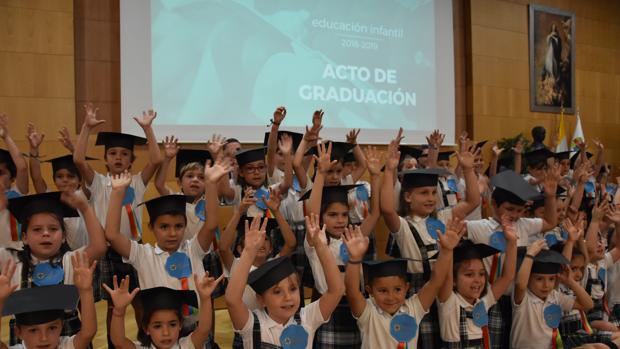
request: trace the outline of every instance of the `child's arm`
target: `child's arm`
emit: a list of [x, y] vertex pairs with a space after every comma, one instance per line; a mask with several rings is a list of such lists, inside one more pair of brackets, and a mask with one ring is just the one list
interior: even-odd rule
[[179, 150], [178, 139], [173, 136], [167, 137], [164, 140], [163, 144], [164, 146], [164, 156], [161, 165], [157, 171], [154, 183], [157, 190], [160, 195], [168, 195], [172, 193], [166, 186], [165, 181], [166, 183], [167, 171], [169, 166], [173, 159], [177, 154]]
[[211, 166], [207, 161], [204, 172], [205, 176], [205, 221], [198, 233], [197, 239], [203, 251], [208, 251], [213, 240], [214, 233], [218, 226], [218, 209], [219, 207], [217, 195], [217, 183], [221, 177], [229, 173], [232, 168], [230, 162], [225, 159], [224, 160], [216, 161], [214, 165]]
[[353, 316], [357, 318], [361, 316], [366, 306], [366, 299], [360, 290], [360, 281], [361, 265], [364, 255], [368, 248], [369, 238], [363, 234], [359, 227], [345, 228], [344, 237], [344, 242], [349, 253], [349, 260], [346, 266], [345, 275], [345, 280], [346, 296], [350, 306]]
[[79, 211], [83, 217], [88, 235], [89, 242], [84, 251], [88, 256], [94, 260], [97, 260], [104, 256], [107, 250], [107, 244], [104, 230], [99, 221], [92, 207], [88, 203], [85, 198], [73, 192], [68, 191], [61, 193], [61, 200], [68, 205]]
[[353, 183], [356, 183], [362, 176], [366, 170], [367, 166], [366, 158], [359, 144], [357, 144], [357, 138], [360, 132], [360, 129], [352, 129], [346, 136], [347, 142], [351, 144], [355, 145], [352, 150], [355, 160], [357, 164], [357, 168], [355, 170], [351, 175], [352, 177]]
[[319, 307], [324, 320], [329, 319], [332, 313], [338, 305], [345, 291], [345, 287], [340, 274], [336, 261], [327, 244], [327, 240], [324, 224], [322, 230], [319, 226], [319, 219], [318, 215], [313, 215], [311, 220], [308, 216], [305, 217], [306, 221], [306, 234], [311, 242], [310, 245], [313, 246], [318, 257], [324, 272], [327, 285], [327, 290], [323, 293], [319, 299]]
[[72, 154], [73, 154], [75, 150], [75, 148], [72, 141], [67, 127], [63, 125], [58, 131], [59, 135], [56, 139]]
[[112, 248], [124, 258], [129, 258], [131, 249], [131, 242], [127, 237], [120, 233], [120, 227], [122, 203], [127, 188], [131, 182], [131, 175], [127, 172], [123, 173], [112, 177], [112, 191], [110, 197], [107, 215], [106, 217], [105, 236]]
[[480, 192], [477, 177], [473, 168], [475, 158], [479, 153], [481, 149], [477, 149], [473, 155], [472, 152], [456, 153], [459, 163], [459, 165], [462, 169], [466, 188], [465, 199], [457, 204], [452, 210], [453, 216], [464, 217], [474, 210], [480, 203]]
[[278, 147], [281, 153], [284, 158], [285, 163], [283, 180], [278, 185], [280, 192], [286, 193], [292, 185], [293, 175], [293, 168], [292, 161], [293, 163], [292, 151], [293, 141], [291, 137], [287, 134], [283, 134], [281, 138], [278, 142]]
[[562, 283], [570, 288], [573, 292], [576, 298], [573, 307], [573, 309], [581, 310], [586, 312], [593, 308], [594, 304], [592, 298], [588, 293], [578, 282], [573, 279], [571, 267], [567, 266], [563, 266], [563, 270], [558, 276], [558, 280]]
[[113, 276], [113, 283], [114, 289], [110, 289], [107, 285], [102, 284], [104, 288], [111, 296], [114, 306], [112, 312], [112, 317], [110, 323], [110, 338], [115, 347], [119, 349], [135, 349], [136, 347], [134, 343], [125, 335], [125, 315], [127, 306], [132, 303], [133, 299], [139, 291], [139, 288], [135, 288], [130, 294], [128, 290], [130, 281], [129, 276], [127, 276], [121, 281], [120, 288], [118, 284], [117, 276]]
[[194, 348], [202, 348], [208, 339], [212, 325], [212, 300], [211, 296], [214, 290], [223, 278], [223, 274], [217, 279], [210, 277], [207, 271], [204, 276], [201, 280], [195, 273], [194, 276], [194, 281], [196, 286], [196, 290], [200, 298], [200, 309], [198, 325], [194, 331], [190, 334]]
[[490, 178], [494, 177], [497, 173], [498, 165], [499, 158], [504, 149], [498, 147], [496, 142], [495, 141], [492, 147], [492, 157], [490, 163], [489, 178]]
[[273, 176], [274, 171], [276, 167], [275, 157], [276, 155], [278, 139], [278, 133], [279, 127], [281, 123], [284, 119], [286, 115], [286, 108], [280, 105], [274, 112], [272, 122], [270, 134], [268, 139], [267, 148], [267, 155], [266, 160], [268, 171], [268, 175], [269, 177]]
[[384, 173], [380, 196], [380, 210], [383, 216], [385, 222], [390, 232], [396, 232], [400, 230], [400, 218], [394, 205], [394, 183], [396, 176], [396, 170], [398, 166], [400, 155], [398, 148], [400, 141], [404, 138], [402, 135], [404, 129], [400, 128], [396, 138], [392, 140], [388, 146]]
[[313, 188], [307, 203], [307, 209], [308, 213], [320, 214], [320, 210], [322, 197], [322, 192], [324, 185], [325, 175], [327, 172], [337, 161], [331, 161], [330, 158], [332, 150], [332, 143], [330, 142], [326, 150], [325, 143], [317, 143], [317, 149], [319, 155], [314, 157], [317, 162], [317, 170], [314, 181]]
[[94, 170], [90, 167], [86, 161], [86, 154], [89, 134], [91, 130], [105, 122], [105, 120], [98, 120], [96, 114], [99, 109], [94, 107], [91, 103], [84, 105], [85, 115], [84, 122], [81, 129], [73, 155], [73, 160], [81, 176], [87, 185], [91, 185], [95, 175]]
[[520, 267], [518, 271], [515, 283], [514, 294], [514, 300], [515, 304], [520, 305], [525, 295], [525, 293], [528, 287], [528, 283], [533, 262], [536, 255], [544, 248], [546, 248], [546, 244], [545, 240], [537, 240], [528, 246], [526, 254]]
[[597, 203], [594, 207], [592, 211], [592, 218], [590, 224], [586, 233], [586, 243], [589, 250], [595, 250], [598, 242], [600, 230], [600, 223], [607, 212], [609, 208], [609, 204], [605, 194], [604, 194], [601, 201]]
[[279, 253], [280, 256], [286, 256], [294, 252], [297, 246], [297, 241], [295, 235], [290, 227], [290, 226], [282, 214], [279, 209], [280, 207], [282, 196], [280, 191], [278, 188], [274, 189], [269, 188], [269, 192], [270, 190], [269, 200], [265, 200], [264, 196], [262, 200], [268, 208], [274, 215], [280, 229], [280, 231], [284, 240], [284, 244], [281, 249]]
[[321, 123], [324, 112], [321, 109], [314, 112], [312, 121], [313, 125], [310, 129], [306, 125], [306, 131], [296, 151], [293, 162], [293, 168], [298, 179], [301, 188], [307, 188], [307, 162], [305, 165], [304, 162], [305, 154], [309, 147], [314, 145], [318, 139], [319, 133], [322, 128]]
[[491, 287], [494, 297], [497, 300], [503, 295], [515, 278], [517, 257], [517, 246], [518, 234], [516, 224], [510, 221], [508, 217], [506, 216], [501, 218], [502, 228], [507, 244], [506, 243], [505, 257], [503, 263], [503, 268], [501, 276], [495, 280]]
[[231, 270], [232, 265], [234, 258], [233, 250], [232, 250], [234, 241], [237, 234], [237, 229], [240, 218], [247, 210], [247, 208], [256, 203], [257, 199], [254, 198], [254, 190], [247, 189], [243, 198], [237, 210], [234, 211], [219, 241], [219, 249], [220, 257], [224, 266], [227, 270]]
[[620, 259], [620, 238], [617, 233], [620, 229], [620, 211], [616, 207], [617, 204], [609, 204], [609, 211], [606, 216], [610, 221], [614, 223], [614, 227], [615, 241], [615, 246], [611, 247], [609, 251], [614, 264]]
[[519, 138], [515, 145], [516, 146], [512, 148], [514, 155], [514, 172], [518, 174], [521, 174], [522, 170], [522, 160], [523, 146], [523, 142], [521, 138]]
[[572, 258], [573, 250], [575, 246], [583, 235], [584, 230], [583, 226], [583, 222], [579, 222], [575, 226], [570, 219], [566, 218], [563, 222], [563, 225], [567, 232], [568, 236], [567, 240], [565, 241], [562, 253], [565, 258], [570, 261]]
[[438, 240], [440, 246], [440, 250], [438, 258], [433, 268], [431, 278], [422, 288], [418, 293], [418, 297], [421, 304], [425, 311], [429, 310], [435, 300], [448, 273], [452, 273], [453, 263], [453, 250], [458, 244], [465, 231], [465, 222], [455, 216], [447, 225], [445, 234], [443, 234], [437, 229]]
[[41, 172], [39, 147], [43, 140], [45, 135], [37, 132], [33, 123], [29, 122], [27, 126], [27, 136], [29, 143], [30, 148], [29, 151], [29, 167], [30, 173], [32, 180], [36, 193], [43, 193], [47, 191], [47, 185], [41, 174]]
[[545, 232], [553, 229], [558, 225], [557, 216], [557, 201], [556, 194], [558, 183], [560, 179], [560, 169], [558, 164], [548, 167], [545, 171], [545, 176], [543, 181], [545, 202], [544, 203], [544, 218], [541, 232]]
[[262, 226], [260, 223], [260, 218], [254, 217], [250, 226], [246, 220], [245, 227], [245, 244], [238, 264], [230, 279], [225, 292], [225, 299], [234, 329], [241, 330], [247, 322], [250, 315], [247, 307], [242, 300], [243, 293], [247, 284], [248, 275], [258, 250], [262, 245], [265, 240], [267, 220], [263, 220]]
[[375, 228], [381, 212], [380, 206], [381, 192], [381, 168], [379, 156], [375, 147], [371, 147], [369, 146], [366, 153], [367, 162], [366, 165], [370, 174], [371, 194], [369, 212], [368, 216], [364, 218], [360, 226], [362, 232], [366, 235], [370, 235]]
[[157, 113], [150, 109], [147, 113], [143, 111], [142, 118], [134, 117], [135, 120], [143, 130], [147, 139], [147, 143], [149, 154], [149, 161], [141, 171], [141, 176], [144, 184], [147, 185], [149, 181], [155, 173], [155, 172], [162, 162], [162, 157], [159, 148], [152, 126], [152, 122], [157, 117]]
[[4, 141], [8, 151], [15, 165], [16, 170], [15, 181], [16, 186], [19, 192], [24, 195], [28, 194], [29, 188], [28, 168], [27, 163], [20, 151], [17, 145], [9, 134], [8, 123], [8, 116], [5, 114], [0, 114], [0, 136]]
[[[87, 349], [97, 332], [97, 319], [93, 289], [93, 275], [97, 261], [85, 252], [76, 251], [71, 257], [74, 275], [74, 284], [78, 290], [80, 302], [81, 327], [79, 331], [74, 337], [73, 344], [76, 349]], [[92, 264], [89, 260], [93, 260]]]
[[580, 207], [583, 199], [585, 183], [592, 176], [593, 172], [589, 172], [587, 168], [589, 164], [584, 163], [575, 169], [573, 175], [573, 179], [576, 183], [573, 194], [570, 200], [570, 205], [567, 210], [567, 214], [572, 220], [576, 219]]
[[439, 130], [434, 130], [432, 134], [427, 137], [428, 149], [428, 168], [437, 168], [437, 162], [438, 158], [439, 150], [443, 142], [445, 135], [440, 133]]
[[[11, 281], [15, 271], [16, 266], [12, 259], [9, 259], [2, 268], [2, 271], [0, 275], [0, 314], [4, 307], [6, 300], [14, 291], [19, 285], [11, 285]], [[6, 343], [0, 342], [0, 349], [7, 349]], [[0, 335], [1, 333], [1, 327], [0, 329]]]

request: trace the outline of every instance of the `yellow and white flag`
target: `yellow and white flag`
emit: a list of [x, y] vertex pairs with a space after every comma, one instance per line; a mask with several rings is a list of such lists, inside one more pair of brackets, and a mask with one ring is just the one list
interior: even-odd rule
[[582, 142], [585, 141], [585, 137], [583, 131], [580, 118], [580, 113], [578, 109], [577, 111], [576, 118], [576, 124], [572, 139], [571, 140], [571, 152], [572, 150], [571, 156], [579, 150], [577, 146], [576, 145], [576, 141]]
[[564, 120], [564, 110], [562, 107], [557, 132], [556, 131], [557, 136], [556, 147], [555, 151], [557, 152], [561, 152], [568, 151], [568, 145], [566, 137], [565, 125]]

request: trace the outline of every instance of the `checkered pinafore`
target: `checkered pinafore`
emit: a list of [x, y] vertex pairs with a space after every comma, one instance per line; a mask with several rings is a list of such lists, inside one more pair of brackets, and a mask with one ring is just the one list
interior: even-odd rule
[[459, 342], [443, 342], [443, 349], [483, 349], [484, 347], [482, 339], [476, 339], [472, 340], [468, 339], [467, 323], [467, 319], [473, 319], [473, 315], [472, 311], [468, 311], [462, 307], [460, 307], [459, 330], [459, 335], [461, 339]]
[[[273, 344], [262, 342], [261, 337], [261, 332], [260, 323], [257, 314], [253, 313], [254, 319], [252, 337], [253, 335], [253, 349], [281, 349], [284, 347]], [[301, 325], [301, 320], [299, 311], [294, 314], [294, 319], [297, 325]]]

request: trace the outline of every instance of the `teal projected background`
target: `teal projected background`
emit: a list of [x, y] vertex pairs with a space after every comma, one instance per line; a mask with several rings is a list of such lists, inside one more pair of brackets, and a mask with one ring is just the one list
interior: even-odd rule
[[324, 123], [327, 127], [349, 127], [392, 129], [401, 125], [411, 130], [430, 130], [436, 128], [437, 110], [435, 12], [434, 1], [394, 0], [316, 0], [312, 1], [290, 0], [152, 0], [150, 4], [151, 19], [152, 106], [159, 112], [158, 123], [181, 125], [266, 125], [276, 105], [284, 105], [288, 108], [287, 126], [302, 126], [308, 123], [313, 110], [323, 108], [326, 112]]

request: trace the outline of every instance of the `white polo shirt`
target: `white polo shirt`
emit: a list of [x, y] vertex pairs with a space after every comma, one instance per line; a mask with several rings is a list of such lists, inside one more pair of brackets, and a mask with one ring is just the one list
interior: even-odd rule
[[[190, 335], [180, 338], [179, 339], [171, 348], [172, 349], [195, 349], [195, 347], [192, 340], [191, 339], [191, 333]], [[134, 342], [136, 349], [158, 349], [152, 344], [147, 347], [148, 346], [143, 346], [138, 342]]]
[[[84, 219], [81, 212], [78, 210], [79, 217], [68, 217], [64, 218], [64, 220], [66, 231], [66, 239], [69, 246], [73, 250], [86, 246], [89, 242], [89, 238], [88, 233]], [[77, 190], [74, 194], [84, 199], [87, 199], [82, 190]]]
[[[306, 238], [304, 240], [304, 249], [310, 265], [314, 279], [315, 284], [314, 286], [320, 294], [324, 294], [328, 289], [324, 271], [315, 249], [316, 248], [310, 246]], [[338, 266], [344, 266], [346, 265], [341, 257], [340, 252], [344, 243], [342, 239], [336, 239], [329, 237], [328, 247], [335, 259]], [[340, 272], [343, 281], [344, 283], [344, 272]]]
[[[74, 345], [73, 342], [75, 335], [71, 336], [61, 336], [60, 339], [58, 347], [55, 348], [57, 349], [74, 349]], [[22, 343], [20, 343], [9, 347], [9, 349], [27, 349], [26, 346]]]
[[[244, 348], [253, 348], [253, 334], [254, 316], [257, 316], [260, 324], [261, 338], [262, 342], [281, 346], [280, 339], [283, 330], [289, 325], [296, 324], [294, 317], [291, 317], [288, 322], [284, 325], [277, 323], [268, 315], [264, 309], [260, 309], [255, 312], [248, 310], [248, 320], [241, 330], [234, 330], [242, 336]], [[313, 340], [316, 329], [330, 319], [323, 319], [320, 309], [318, 300], [300, 309], [300, 325], [305, 329], [308, 334], [308, 342], [306, 348], [309, 349], [313, 347]]]
[[[15, 271], [11, 280], [11, 285], [17, 285], [17, 290], [21, 289], [22, 273], [23, 264], [19, 259], [16, 251], [3, 248], [0, 248], [0, 270], [10, 260], [12, 259], [16, 266]], [[63, 284], [68, 285], [72, 285], [74, 281], [73, 269], [71, 257], [78, 251], [83, 251], [85, 248], [81, 248], [75, 251], [70, 251], [64, 254], [62, 258], [62, 267], [64, 274], [64, 279]], [[40, 260], [31, 254], [31, 262], [33, 266], [42, 263], [49, 262], [49, 260]]]
[[[234, 192], [234, 197], [232, 201], [227, 201], [226, 203], [233, 206], [233, 210], [237, 210], [241, 202], [242, 198], [242, 192], [243, 190], [241, 185], [237, 184], [231, 186]], [[264, 211], [258, 207], [254, 204], [247, 208], [246, 215], [249, 217], [263, 217]], [[263, 186], [262, 189], [268, 191], [269, 188], [274, 189], [278, 187], [280, 183], [275, 183], [277, 184], [272, 184], [267, 188]], [[288, 193], [283, 193], [283, 201]]]
[[593, 263], [589, 263], [586, 267], [586, 274], [584, 277], [587, 283], [587, 276], [592, 274], [593, 278], [597, 278], [598, 274], [601, 269], [605, 269], [605, 278], [601, 281], [603, 281], [605, 287], [599, 284], [592, 285], [591, 289], [590, 294], [593, 300], [598, 300], [603, 298], [605, 294], [605, 290], [608, 284], [609, 276], [609, 271], [614, 265], [613, 259], [610, 253], [608, 252], [604, 254], [604, 258], [598, 261]]
[[614, 263], [611, 267], [607, 269], [607, 278], [608, 304], [611, 310], [615, 304], [620, 304], [620, 263]]
[[[363, 312], [357, 320], [358, 327], [362, 336], [362, 344], [361, 348], [365, 349], [384, 348], [397, 348], [398, 342], [390, 335], [390, 323], [394, 316], [383, 311], [374, 301], [373, 297], [366, 299], [366, 305]], [[395, 315], [403, 313], [414, 317], [418, 326], [421, 320], [427, 312], [421, 304], [416, 294], [407, 299]], [[408, 348], [417, 348], [417, 336], [406, 344]]]
[[[11, 232], [11, 215], [9, 210], [6, 208], [0, 211], [0, 246], [13, 249], [20, 250], [23, 248], [23, 244], [21, 240], [14, 241]], [[13, 182], [9, 190], [15, 192], [19, 196], [23, 195], [17, 188]], [[14, 232], [19, 236], [21, 233], [19, 230]], [[18, 221], [14, 220], [15, 224]]]
[[511, 347], [514, 349], [547, 349], [552, 347], [552, 333], [553, 329], [546, 324], [544, 317], [544, 310], [548, 305], [555, 304], [559, 305], [562, 311], [565, 312], [572, 310], [575, 300], [570, 296], [564, 294], [556, 289], [552, 290], [545, 301], [535, 296], [528, 288], [520, 305], [516, 305], [512, 297], [513, 314], [511, 332]]
[[[497, 302], [489, 285], [487, 285], [487, 293], [473, 305], [468, 302], [458, 293], [453, 291], [445, 303], [438, 302], [438, 312], [441, 337], [443, 341], [450, 342], [458, 342], [461, 340], [460, 331], [460, 325], [461, 307], [467, 311], [472, 311], [474, 307], [479, 301], [483, 301], [487, 312]], [[483, 338], [482, 328], [475, 325], [472, 318], [466, 318], [466, 326], [468, 339], [473, 340]]]

